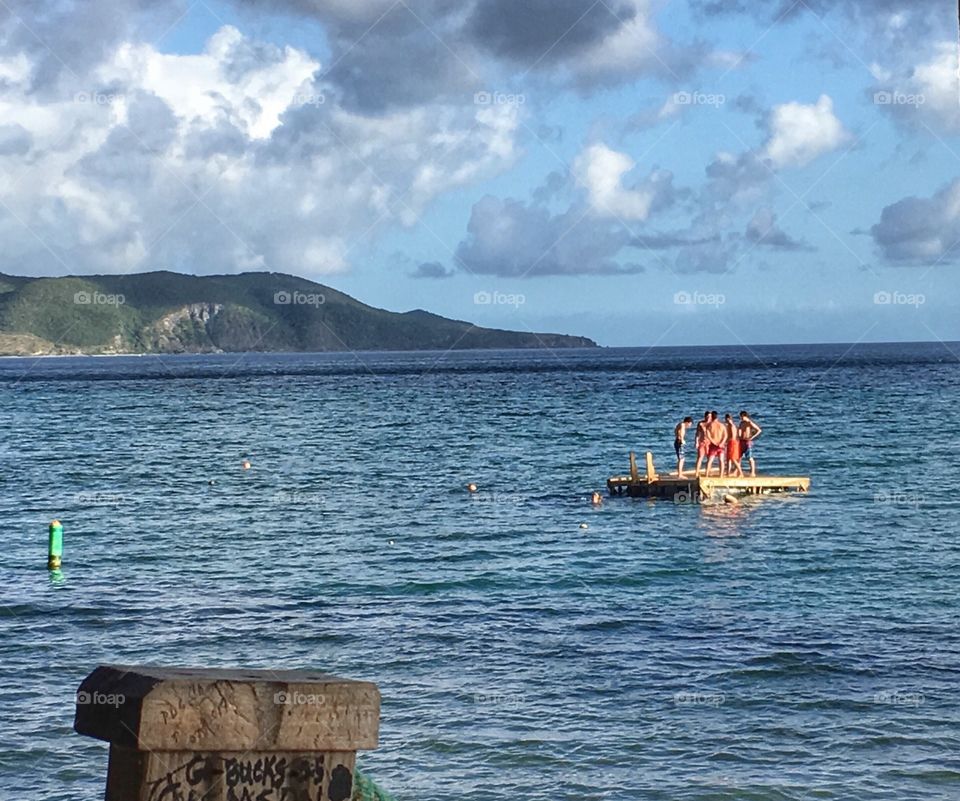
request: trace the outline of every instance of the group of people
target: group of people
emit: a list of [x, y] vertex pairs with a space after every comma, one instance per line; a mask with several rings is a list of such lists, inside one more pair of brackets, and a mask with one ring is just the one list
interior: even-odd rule
[[[743, 459], [748, 459], [751, 477], [756, 475], [756, 465], [754, 443], [762, 432], [761, 427], [754, 422], [746, 411], [741, 411], [739, 425], [730, 414], [724, 414], [724, 422], [720, 422], [718, 411], [707, 411], [696, 426], [695, 441], [697, 458], [695, 475], [699, 477], [702, 473], [703, 463], [706, 459], [706, 475], [710, 475], [716, 458], [720, 476], [745, 476], [741, 463]], [[687, 416], [675, 428], [675, 440], [674, 444], [677, 460], [677, 475], [684, 478], [684, 452], [686, 441], [686, 432], [693, 426], [693, 418]]]

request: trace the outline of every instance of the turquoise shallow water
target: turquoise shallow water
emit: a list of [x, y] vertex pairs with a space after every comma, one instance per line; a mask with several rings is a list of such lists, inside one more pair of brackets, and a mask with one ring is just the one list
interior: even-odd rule
[[[315, 668], [378, 682], [384, 697], [380, 749], [360, 756], [361, 766], [400, 799], [960, 799], [960, 502], [956, 439], [960, 421], [960, 346], [905, 345], [536, 353], [381, 354], [0, 360], [0, 511], [5, 539], [0, 566], [0, 799], [100, 799], [106, 770], [106, 746], [72, 733], [73, 694], [82, 677], [100, 662]], [[763, 498], [734, 507], [611, 499], [595, 511], [588, 495], [626, 467], [626, 451], [652, 448], [664, 467], [671, 456], [672, 426], [681, 415], [750, 408], [765, 429], [758, 449], [761, 470], [811, 474], [814, 488], [808, 497]], [[63, 578], [52, 580], [45, 569], [46, 524], [53, 516], [65, 521], [66, 551]]]

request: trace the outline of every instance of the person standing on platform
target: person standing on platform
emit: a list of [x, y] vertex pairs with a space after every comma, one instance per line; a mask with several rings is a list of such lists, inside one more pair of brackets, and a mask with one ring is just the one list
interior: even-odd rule
[[706, 429], [706, 434], [708, 445], [708, 457], [706, 471], [706, 476], [710, 475], [714, 458], [718, 459], [719, 475], [723, 475], [726, 468], [726, 444], [728, 435], [726, 427], [718, 418], [718, 411], [712, 411], [710, 415], [710, 421]]
[[738, 427], [731, 415], [728, 412], [725, 416], [724, 425], [727, 431], [727, 466], [726, 475], [742, 477], [743, 471], [740, 462], [741, 458], [740, 441]]
[[710, 411], [705, 412], [702, 420], [698, 422], [695, 435], [695, 443], [697, 459], [695, 472], [696, 476], [700, 476], [703, 462], [707, 458], [708, 444], [706, 434], [706, 430], [710, 420]]
[[746, 458], [750, 466], [751, 473], [751, 477], [756, 476], [756, 468], [755, 453], [753, 444], [762, 432], [761, 427], [754, 422], [746, 411], [741, 411], [740, 414], [741, 421], [739, 425], [738, 431], [741, 448], [741, 458]]
[[685, 440], [685, 433], [691, 427], [693, 422], [692, 417], [686, 416], [675, 428], [675, 440], [674, 444], [677, 462], [677, 473], [678, 477], [683, 477], [684, 454]]

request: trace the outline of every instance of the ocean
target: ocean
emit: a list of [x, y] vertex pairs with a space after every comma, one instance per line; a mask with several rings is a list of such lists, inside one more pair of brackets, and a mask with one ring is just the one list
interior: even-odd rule
[[[74, 692], [97, 663], [311, 668], [378, 683], [383, 699], [380, 748], [359, 754], [359, 766], [400, 801], [826, 799], [960, 799], [960, 345], [940, 343], [496, 352], [163, 356], [0, 360], [0, 513], [5, 541], [0, 558], [0, 797], [14, 801], [90, 801], [103, 797], [107, 745], [72, 733]], [[613, 498], [593, 509], [589, 496], [627, 468], [627, 452], [652, 450], [661, 469], [672, 467], [673, 426], [708, 409], [750, 412], [765, 431], [756, 446], [760, 471], [811, 476], [810, 494], [755, 498], [736, 506]], [[62, 575], [46, 571], [46, 524], [63, 520], [66, 542]]]

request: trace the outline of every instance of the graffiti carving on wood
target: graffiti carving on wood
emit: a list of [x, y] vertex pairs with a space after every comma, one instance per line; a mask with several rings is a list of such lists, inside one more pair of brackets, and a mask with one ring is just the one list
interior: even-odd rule
[[174, 768], [160, 762], [160, 753], [151, 756], [147, 785], [146, 801], [348, 801], [352, 791], [352, 774], [350, 769], [342, 764], [329, 765], [326, 755], [275, 754], [234, 756], [215, 754], [198, 754]]

